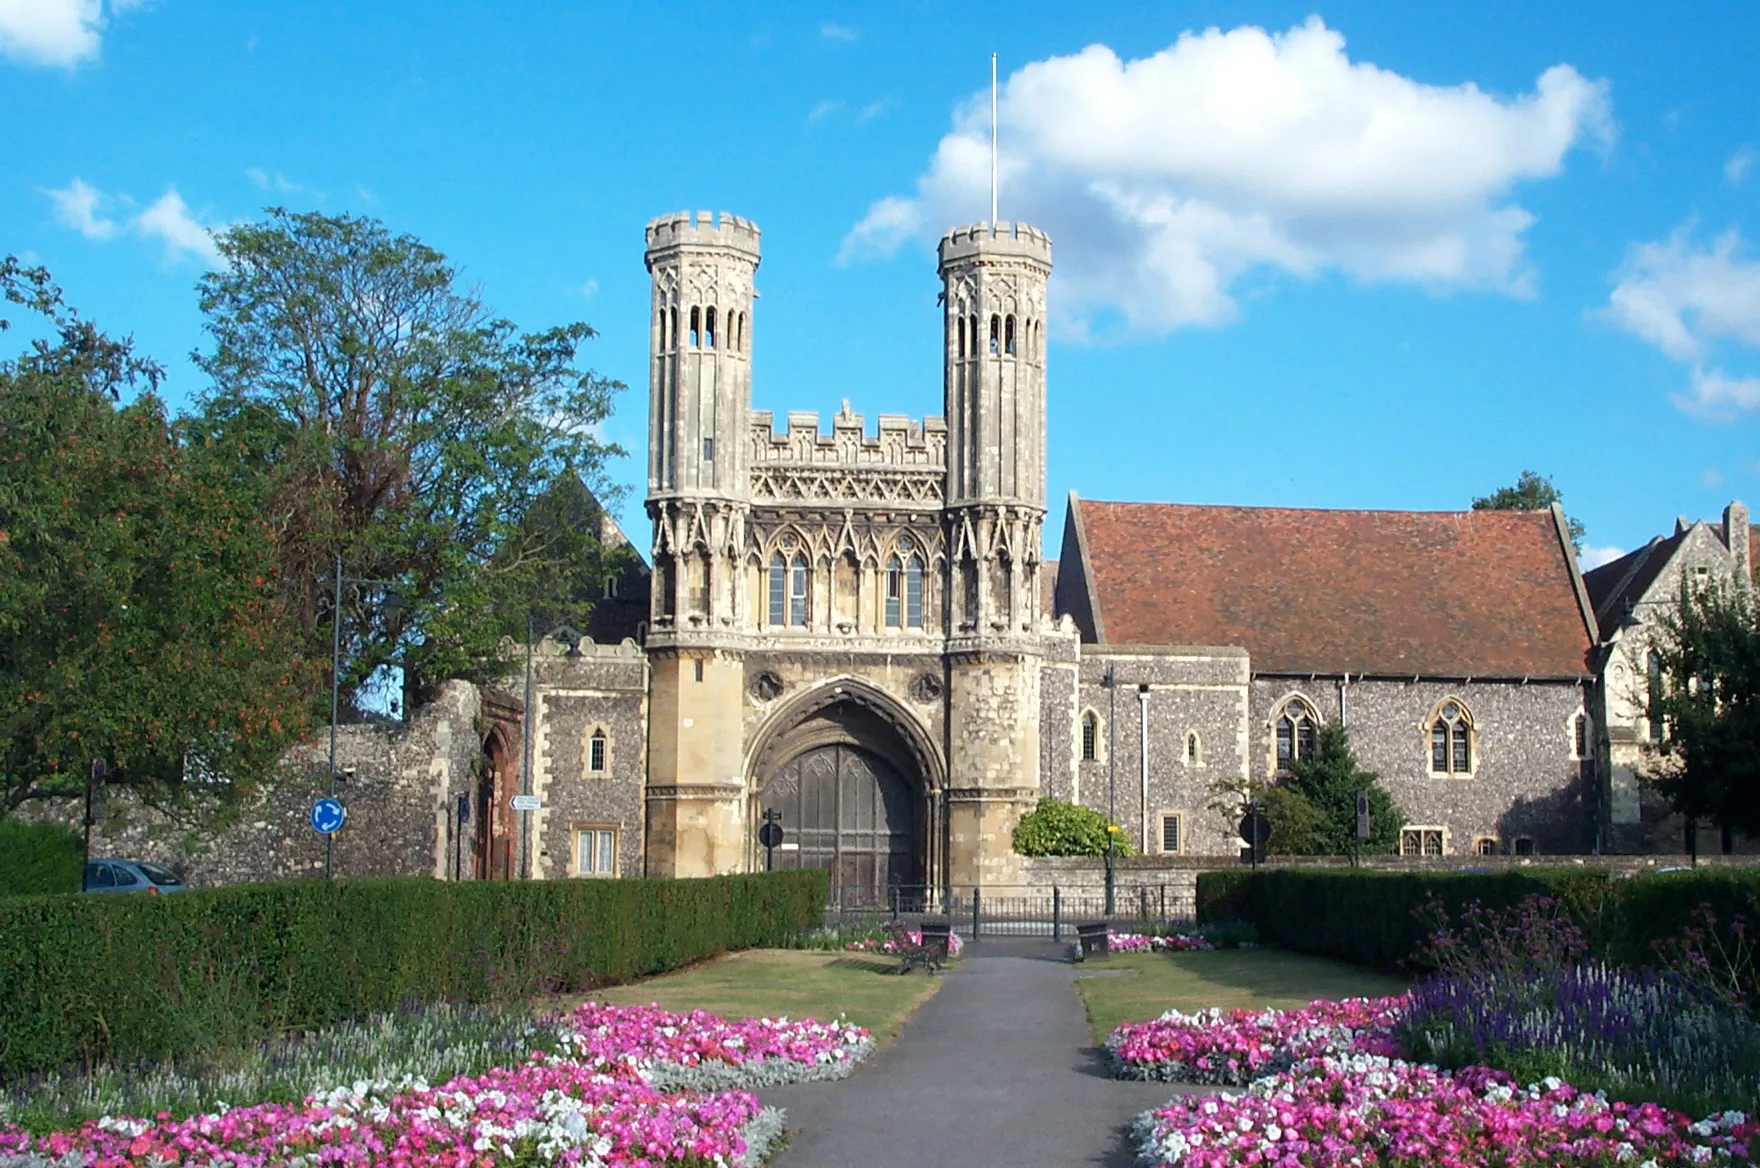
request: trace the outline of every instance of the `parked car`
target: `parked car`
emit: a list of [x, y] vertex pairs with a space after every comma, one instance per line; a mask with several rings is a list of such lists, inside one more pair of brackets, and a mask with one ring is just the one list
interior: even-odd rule
[[179, 876], [163, 867], [149, 862], [111, 859], [89, 860], [86, 865], [85, 891], [95, 893], [135, 893], [164, 894], [186, 891], [186, 887]]

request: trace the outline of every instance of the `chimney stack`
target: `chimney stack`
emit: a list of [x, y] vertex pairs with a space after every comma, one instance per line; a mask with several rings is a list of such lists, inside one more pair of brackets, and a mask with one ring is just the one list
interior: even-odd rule
[[1723, 515], [1723, 534], [1734, 563], [1738, 580], [1745, 584], [1753, 581], [1750, 551], [1750, 526], [1748, 509], [1740, 501], [1732, 501], [1725, 509]]

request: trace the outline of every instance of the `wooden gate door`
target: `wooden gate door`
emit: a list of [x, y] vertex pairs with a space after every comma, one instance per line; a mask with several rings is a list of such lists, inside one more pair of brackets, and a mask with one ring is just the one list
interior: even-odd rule
[[776, 867], [823, 867], [830, 873], [832, 900], [847, 904], [886, 903], [888, 886], [916, 883], [915, 802], [910, 787], [889, 764], [874, 755], [849, 745], [829, 745], [808, 751], [783, 766], [763, 791], [762, 806], [780, 812], [785, 844], [775, 855]]

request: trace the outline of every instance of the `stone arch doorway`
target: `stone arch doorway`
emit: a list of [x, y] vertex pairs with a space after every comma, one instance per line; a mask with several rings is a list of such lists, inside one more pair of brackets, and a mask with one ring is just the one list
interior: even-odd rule
[[941, 762], [923, 729], [885, 693], [859, 681], [843, 680], [811, 690], [779, 710], [753, 745], [752, 853], [758, 867], [765, 861], [755, 837], [765, 810], [780, 813], [785, 843], [773, 855], [777, 867], [822, 867], [828, 871], [832, 901], [847, 904], [887, 904], [891, 887], [932, 883], [939, 864]]
[[778, 868], [822, 867], [829, 872], [832, 896], [845, 904], [883, 901], [890, 887], [921, 883], [916, 835], [918, 818], [915, 794], [890, 763], [878, 755], [854, 745], [835, 743], [811, 748], [786, 762], [766, 785], [760, 797], [761, 809], [779, 811], [786, 844], [774, 856]]
[[516, 817], [508, 802], [517, 788], [519, 765], [517, 747], [505, 723], [497, 722], [484, 743], [482, 764], [473, 801], [472, 813], [475, 819], [474, 877], [480, 880], [505, 880], [514, 878]]

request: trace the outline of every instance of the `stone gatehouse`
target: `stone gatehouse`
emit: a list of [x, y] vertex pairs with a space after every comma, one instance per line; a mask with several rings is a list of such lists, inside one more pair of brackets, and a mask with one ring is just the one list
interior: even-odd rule
[[[378, 816], [401, 824], [378, 855], [351, 851], [350, 873], [405, 870], [453, 878], [711, 875], [760, 867], [757, 827], [774, 811], [785, 830], [777, 864], [826, 866], [841, 896], [880, 896], [895, 884], [1012, 885], [1030, 879], [1010, 845], [1018, 818], [1046, 794], [1112, 811], [1140, 852], [1234, 860], [1241, 844], [1216, 792], [1277, 775], [1312, 748], [1320, 724], [1339, 719], [1413, 824], [1403, 846], [1414, 857], [1577, 852], [1595, 847], [1605, 803], [1589, 706], [1600, 634], [1561, 514], [1340, 511], [1097, 502], [1070, 496], [1060, 557], [1045, 559], [1048, 237], [1024, 223], [953, 228], [939, 242], [944, 417], [787, 414], [751, 409], [760, 230], [743, 217], [679, 213], [649, 223], [644, 261], [651, 276], [647, 502], [651, 563], [614, 583], [588, 642], [537, 645], [529, 703], [522, 677], [457, 699], [472, 707], [468, 750], [454, 725], [445, 780], [408, 783], [403, 811], [373, 811], [362, 786], [347, 831], [372, 840]], [[397, 773], [420, 743], [421, 712], [402, 733]], [[529, 791], [542, 809], [515, 813], [511, 797]], [[308, 848], [285, 871], [310, 871]]]

